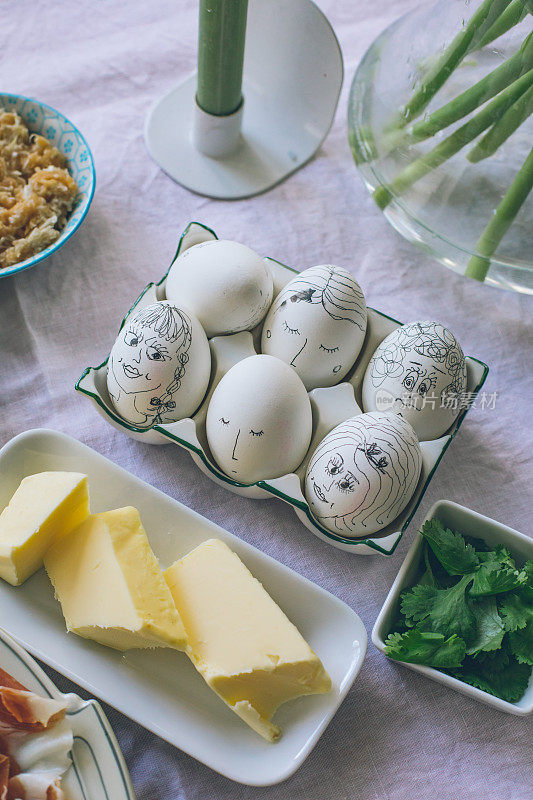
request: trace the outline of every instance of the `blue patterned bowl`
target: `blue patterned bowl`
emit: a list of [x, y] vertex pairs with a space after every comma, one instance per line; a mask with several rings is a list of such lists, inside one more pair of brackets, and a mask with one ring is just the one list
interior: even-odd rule
[[69, 170], [79, 187], [76, 204], [59, 238], [51, 245], [37, 254], [15, 265], [0, 270], [0, 277], [5, 277], [29, 268], [42, 261], [61, 247], [75, 232], [79, 228], [87, 213], [93, 197], [95, 188], [95, 170], [92, 155], [85, 139], [75, 126], [59, 112], [44, 103], [18, 95], [0, 93], [0, 107], [18, 113], [31, 131], [47, 138], [67, 157]]

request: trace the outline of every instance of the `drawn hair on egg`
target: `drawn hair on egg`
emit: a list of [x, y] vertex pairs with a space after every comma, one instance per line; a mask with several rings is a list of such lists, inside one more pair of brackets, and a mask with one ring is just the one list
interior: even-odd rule
[[[389, 415], [375, 412], [371, 421], [360, 416], [355, 417], [342, 424], [342, 430], [333, 436], [329, 435], [319, 444], [312, 457], [308, 470], [308, 478], [314, 483], [324, 479], [320, 472], [324, 468], [331, 484], [325, 491], [330, 492], [335, 484], [335, 492], [348, 492], [352, 480], [355, 505], [347, 514], [339, 515], [320, 511], [313, 501], [313, 512], [318, 519], [334, 520], [335, 529], [342, 533], [351, 533], [355, 524], [367, 527], [369, 520], [383, 527], [394, 520], [405, 506], [405, 498], [411, 498], [418, 482], [421, 465], [421, 457], [418, 440], [414, 432], [406, 424], [404, 432], [399, 431], [397, 421]], [[357, 454], [362, 452], [365, 456], [364, 470], [357, 465]], [[347, 459], [345, 447], [353, 449], [353, 457]], [[327, 502], [327, 494], [319, 488]], [[342, 447], [344, 456], [340, 453]]]
[[[161, 393], [150, 398], [149, 408], [148, 412], [138, 410], [134, 397], [133, 404], [137, 412], [146, 418], [140, 424], [150, 423], [152, 425], [163, 422], [163, 415], [173, 410], [177, 404], [172, 398], [180, 388], [189, 358], [188, 352], [191, 346], [192, 340], [191, 322], [188, 316], [177, 307], [167, 303], [155, 303], [144, 308], [140, 309], [127, 319], [124, 327], [128, 326], [144, 341], [146, 337], [146, 330], [155, 333], [159, 339], [173, 345], [175, 365], [174, 374], [172, 380]], [[119, 381], [115, 371], [115, 365], [111, 361], [111, 368], [119, 385]]]
[[306, 275], [295, 277], [280, 293], [276, 301], [276, 311], [283, 307], [289, 302], [293, 303], [304, 302], [321, 305], [329, 316], [334, 320], [345, 321], [355, 324], [363, 333], [366, 328], [366, 305], [363, 293], [354, 279], [350, 280], [337, 268], [327, 265], [319, 265], [306, 270]]
[[465, 357], [457, 341], [451, 332], [440, 323], [429, 321], [422, 321], [405, 325], [399, 328], [397, 335], [392, 341], [386, 342], [384, 347], [374, 354], [370, 363], [370, 378], [374, 387], [379, 387], [388, 378], [396, 378], [402, 376], [405, 370], [404, 360], [410, 351], [426, 356], [440, 366], [450, 377], [450, 383], [443, 389], [443, 395], [456, 394], [463, 390], [463, 378], [465, 370]]

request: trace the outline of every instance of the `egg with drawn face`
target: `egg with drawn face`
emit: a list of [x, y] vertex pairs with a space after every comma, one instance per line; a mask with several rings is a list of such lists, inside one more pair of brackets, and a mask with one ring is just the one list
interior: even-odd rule
[[210, 450], [215, 461], [224, 473], [236, 481], [248, 484], [279, 477], [295, 470], [302, 461], [310, 444], [312, 429], [312, 417], [310, 401], [304, 386], [294, 371], [280, 360], [268, 355], [253, 355], [239, 362], [228, 371], [216, 388], [209, 403], [206, 422], [206, 433]]
[[193, 314], [167, 301], [158, 301], [144, 308], [134, 310], [126, 320], [112, 348], [108, 362], [107, 375], [108, 393], [114, 408], [125, 421], [139, 428], [149, 428], [155, 424], [176, 421], [191, 415], [199, 406], [206, 392], [210, 375], [211, 361], [209, 345], [204, 331]]
[[263, 319], [272, 301], [273, 293], [273, 278], [267, 263], [252, 249], [238, 242], [222, 240], [213, 240], [194, 245], [183, 252], [172, 265], [166, 279], [165, 289], [167, 299], [189, 308], [198, 318], [209, 338], [252, 329]]
[[364, 296], [356, 280], [344, 268], [328, 265], [318, 265], [305, 270], [287, 284], [276, 298], [264, 322], [261, 343], [262, 352], [280, 358], [295, 369], [308, 391], [314, 388], [331, 386], [342, 380], [354, 364], [363, 345], [367, 323], [367, 310]]
[[414, 494], [420, 475], [422, 464], [421, 450], [416, 434], [408, 422], [394, 414], [375, 412], [361, 414], [338, 425], [320, 442], [310, 459], [305, 478], [305, 495], [313, 516], [326, 529], [345, 537], [360, 537], [374, 534], [393, 522], [404, 509]]
[[414, 428], [420, 440], [431, 440], [442, 436], [451, 426], [463, 407], [467, 382], [467, 376], [465, 359], [461, 346], [452, 332], [440, 323], [429, 321], [418, 321], [400, 326], [385, 338], [373, 354], [364, 376], [362, 391], [363, 406], [365, 411], [392, 411], [407, 420]]

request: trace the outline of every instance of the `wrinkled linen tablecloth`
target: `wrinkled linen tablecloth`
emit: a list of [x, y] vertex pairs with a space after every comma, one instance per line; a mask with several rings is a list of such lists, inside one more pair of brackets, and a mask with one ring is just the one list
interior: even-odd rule
[[[33, 96], [63, 111], [86, 135], [96, 162], [97, 190], [89, 216], [73, 240], [41, 266], [0, 281], [0, 443], [26, 429], [43, 426], [64, 431], [334, 593], [359, 613], [369, 632], [421, 518], [438, 497], [455, 500], [527, 533], [531, 533], [532, 367], [532, 299], [505, 293], [460, 278], [412, 248], [390, 228], [371, 200], [355, 170], [347, 143], [346, 112], [349, 85], [360, 58], [378, 33], [413, 4], [408, 0], [323, 0], [319, 3], [333, 24], [344, 52], [346, 78], [334, 127], [313, 162], [267, 195], [241, 202], [217, 202], [190, 194], [165, 176], [149, 158], [143, 140], [143, 123], [152, 103], [195, 69], [198, 3], [191, 0], [88, 0], [84, 3], [14, 0], [0, 4], [1, 90]], [[186, 452], [172, 445], [156, 448], [131, 441], [108, 425], [73, 387], [84, 366], [99, 364], [113, 343], [120, 319], [146, 283], [164, 273], [183, 227], [191, 220], [203, 221], [222, 237], [243, 241], [258, 251], [301, 269], [324, 261], [347, 266], [361, 283], [369, 304], [398, 319], [435, 318], [452, 327], [466, 351], [491, 365], [484, 398], [470, 413], [439, 468], [410, 529], [392, 558], [350, 556], [313, 537], [282, 502], [245, 500], [215, 485], [194, 466]], [[138, 800], [415, 800], [481, 800], [526, 800], [533, 797], [531, 720], [502, 714], [386, 660], [371, 644], [361, 674], [311, 756], [293, 777], [281, 785], [263, 789], [245, 787], [226, 780], [107, 706], [106, 711], [118, 738], [132, 776]], [[79, 690], [59, 675], [52, 675], [63, 690]]]

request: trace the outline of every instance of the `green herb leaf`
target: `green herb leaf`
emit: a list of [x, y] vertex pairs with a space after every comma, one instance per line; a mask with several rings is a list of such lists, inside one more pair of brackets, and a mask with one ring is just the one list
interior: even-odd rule
[[533, 619], [530, 618], [525, 626], [509, 634], [510, 648], [518, 662], [533, 666]]
[[523, 571], [526, 575], [526, 585], [531, 588], [533, 588], [533, 559], [527, 561], [523, 567]]
[[502, 598], [500, 602], [500, 612], [506, 631], [511, 632], [524, 628], [533, 617], [533, 590], [526, 588], [519, 592], [510, 594]]
[[403, 593], [401, 601], [401, 610], [405, 616], [417, 622], [420, 630], [431, 631], [441, 633], [446, 636], [456, 634], [468, 642], [475, 636], [476, 619], [466, 598], [466, 589], [473, 579], [473, 575], [466, 575], [456, 585], [447, 589], [438, 589], [434, 587], [422, 585], [416, 586], [410, 591]]
[[471, 607], [476, 619], [476, 634], [474, 639], [468, 649], [466, 654], [473, 655], [482, 651], [494, 651], [500, 649], [505, 631], [502, 620], [498, 613], [496, 600], [492, 597], [485, 597], [472, 603]]
[[439, 561], [450, 575], [465, 575], [475, 570], [480, 562], [473, 547], [467, 543], [461, 534], [444, 528], [438, 520], [432, 519], [424, 523], [421, 532]]
[[521, 664], [512, 658], [503, 670], [496, 664], [488, 659], [482, 662], [477, 662], [472, 659], [461, 668], [452, 672], [453, 676], [473, 686], [509, 702], [517, 702], [523, 695], [528, 685], [531, 669], [527, 664]]
[[479, 566], [474, 575], [474, 581], [469, 593], [471, 597], [478, 597], [503, 593], [511, 591], [518, 588], [526, 582], [527, 577], [525, 572], [520, 572], [499, 561], [486, 561]]
[[516, 567], [515, 563], [509, 551], [502, 545], [496, 545], [495, 549], [484, 552], [477, 552], [478, 558], [481, 562], [497, 562], [503, 565], [505, 565], [514, 570]]
[[441, 634], [430, 632], [425, 632], [414, 629], [402, 634], [394, 633], [389, 635], [386, 641], [386, 655], [396, 660], [412, 663], [416, 663], [439, 668], [451, 668], [460, 665], [465, 655], [465, 641], [455, 635], [446, 638]]

